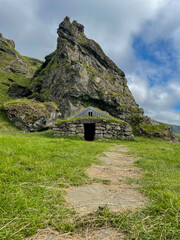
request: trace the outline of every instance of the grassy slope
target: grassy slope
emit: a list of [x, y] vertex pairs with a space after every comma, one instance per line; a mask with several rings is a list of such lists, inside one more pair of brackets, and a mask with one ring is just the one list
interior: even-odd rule
[[[0, 177], [1, 181], [0, 186], [0, 217], [0, 239], [23, 239], [27, 236], [32, 234], [39, 228], [50, 226], [61, 231], [83, 231], [84, 224], [81, 221], [85, 221], [88, 227], [102, 226], [107, 224], [119, 228], [129, 235], [129, 239], [179, 239], [179, 235], [180, 189], [179, 185], [180, 179], [179, 171], [180, 163], [180, 151], [179, 144], [170, 143], [154, 139], [138, 138], [134, 141], [115, 141], [116, 143], [127, 144], [132, 150], [132, 152], [140, 158], [136, 164], [144, 170], [144, 177], [137, 182], [141, 191], [150, 199], [147, 208], [136, 212], [129, 212], [118, 214], [110, 213], [107, 209], [96, 213], [89, 217], [87, 215], [83, 220], [75, 218], [75, 213], [65, 205], [65, 189], [70, 186], [86, 184], [90, 182], [85, 173], [86, 168], [96, 161], [96, 155], [99, 154], [110, 146], [111, 141], [104, 141], [86, 142], [77, 138], [61, 138], [53, 137], [50, 132], [25, 134], [15, 131], [10, 137], [3, 133], [0, 137]], [[129, 182], [130, 185], [134, 180]]]
[[[174, 134], [180, 135], [180, 126], [171, 124], [168, 124], [166, 125], [170, 126]], [[155, 124], [164, 124], [161, 122], [159, 122], [155, 120], [153, 120], [151, 121]]]

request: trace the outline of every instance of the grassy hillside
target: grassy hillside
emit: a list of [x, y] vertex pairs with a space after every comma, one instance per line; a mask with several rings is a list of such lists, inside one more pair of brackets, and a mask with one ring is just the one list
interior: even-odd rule
[[[0, 154], [1, 158], [0, 165], [0, 239], [14, 239], [19, 240], [33, 234], [40, 228], [45, 228], [49, 226], [62, 232], [76, 231], [75, 232], [83, 231], [84, 227], [94, 228], [98, 226], [108, 226], [119, 228], [127, 235], [127, 239], [169, 239], [178, 240], [180, 235], [180, 230], [179, 226], [180, 218], [179, 214], [180, 210], [180, 190], [179, 186], [180, 178], [179, 172], [180, 164], [180, 151], [179, 144], [174, 144], [157, 139], [137, 138], [133, 141], [101, 141], [87, 142], [79, 138], [53, 137], [51, 132], [41, 133], [19, 133], [16, 131], [12, 131], [10, 137], [4, 132], [0, 134]], [[141, 168], [144, 174], [140, 180], [128, 180], [128, 184], [136, 184], [141, 192], [149, 198], [146, 208], [135, 212], [112, 213], [105, 209], [82, 219], [75, 216], [75, 212], [69, 209], [65, 202], [65, 191], [68, 187], [86, 184], [92, 182], [87, 176], [85, 172], [86, 168], [97, 161], [96, 156], [100, 154], [114, 143], [127, 145], [131, 149], [133, 154], [138, 156], [137, 166]], [[86, 223], [82, 225], [82, 221]]]
[[[180, 135], [180, 126], [171, 124], [166, 124], [170, 127], [171, 127], [172, 130], [174, 134], [179, 135]], [[154, 120], [151, 121], [155, 124], [162, 124], [164, 123]]]

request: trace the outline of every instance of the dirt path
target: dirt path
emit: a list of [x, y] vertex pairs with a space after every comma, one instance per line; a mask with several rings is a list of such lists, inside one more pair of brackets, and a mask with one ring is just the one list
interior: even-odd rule
[[90, 231], [88, 230], [84, 232], [84, 236], [83, 237], [75, 234], [72, 236], [69, 234], [61, 234], [61, 235], [56, 231], [49, 229], [41, 230], [40, 229], [36, 235], [28, 239], [31, 240], [122, 240], [124, 239], [124, 235], [121, 233], [119, 233], [115, 230], [111, 228], [105, 228], [107, 229], [103, 229], [94, 231]]
[[87, 171], [88, 175], [93, 179], [100, 179], [105, 181], [103, 182], [109, 185], [101, 183], [95, 183], [93, 184], [70, 188], [68, 194], [68, 201], [71, 205], [77, 212], [81, 214], [85, 214], [96, 211], [100, 207], [108, 207], [110, 211], [117, 211], [132, 210], [138, 207], [142, 207], [144, 204], [144, 198], [139, 192], [129, 185], [128, 186], [125, 182], [127, 178], [137, 178], [141, 176], [141, 172], [139, 168], [134, 167], [134, 163], [135, 159], [128, 154], [129, 149], [123, 145], [116, 145], [108, 152], [104, 152], [105, 156], [100, 158], [102, 165], [92, 165]]
[[[140, 169], [134, 166], [136, 159], [132, 156], [128, 154], [129, 150], [125, 145], [114, 145], [108, 152], [104, 152], [105, 156], [98, 158], [102, 161], [102, 165], [97, 165], [93, 164], [88, 170], [87, 168], [87, 174], [93, 179], [98, 179], [103, 183], [95, 183], [90, 185], [86, 185], [77, 187], [73, 187], [68, 189], [67, 200], [68, 204], [80, 215], [85, 215], [89, 213], [95, 212], [100, 207], [108, 207], [110, 211], [115, 211], [133, 210], [139, 207], [143, 207], [145, 203], [144, 197], [136, 190], [131, 186], [126, 184], [125, 182], [127, 178], [138, 178], [142, 175]], [[126, 239], [122, 233], [111, 228], [103, 228], [95, 231], [89, 229], [84, 232], [83, 236], [75, 235], [71, 236], [66, 234], [61, 235], [57, 232], [50, 229], [41, 230], [34, 236], [28, 239], [31, 240], [80, 240], [84, 239], [89, 240], [115, 240]]]

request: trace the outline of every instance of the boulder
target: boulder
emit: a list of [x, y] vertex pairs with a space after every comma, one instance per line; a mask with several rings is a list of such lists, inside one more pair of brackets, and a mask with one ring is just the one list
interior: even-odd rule
[[6, 113], [7, 116], [11, 122], [12, 122], [18, 127], [24, 131], [29, 132], [39, 131], [46, 130], [53, 127], [56, 120], [61, 115], [58, 108], [57, 107], [53, 102], [46, 102], [42, 103], [27, 99], [19, 99], [12, 101], [8, 102], [3, 105], [3, 108]]

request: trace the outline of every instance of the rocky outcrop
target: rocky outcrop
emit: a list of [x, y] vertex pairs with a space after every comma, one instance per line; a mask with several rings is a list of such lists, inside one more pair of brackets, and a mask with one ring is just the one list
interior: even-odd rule
[[144, 122], [136, 126], [136, 134], [140, 136], [144, 136], [151, 137], [159, 138], [163, 139], [167, 141], [171, 141], [175, 143], [176, 143], [180, 142], [178, 140], [172, 131], [172, 130], [168, 125], [164, 124], [155, 125], [151, 124], [151, 125]]
[[131, 123], [133, 114], [143, 116], [143, 110], [138, 107], [128, 87], [124, 72], [117, 67], [105, 54], [99, 45], [94, 41], [86, 37], [84, 33], [84, 26], [73, 20], [72, 24], [67, 16], [57, 29], [58, 37], [56, 51], [46, 57], [46, 61], [36, 73], [32, 81], [31, 86], [34, 92], [38, 92], [47, 100], [56, 102], [62, 114], [62, 118], [65, 118], [88, 106], [95, 106], [102, 110], [107, 112], [113, 116]]
[[19, 98], [23, 98], [28, 96], [32, 94], [32, 92], [28, 87], [19, 85], [17, 84], [12, 84], [8, 90], [8, 95], [10, 95], [12, 97]]
[[95, 139], [108, 138], [122, 139], [129, 138], [129, 139], [134, 137], [132, 133], [132, 129], [130, 125], [124, 122], [119, 123], [115, 122], [109, 122], [104, 119], [95, 119], [91, 118], [93, 119], [85, 119], [73, 121], [66, 121], [55, 124], [57, 125], [53, 128], [53, 132], [55, 136], [64, 135], [74, 136], [77, 135], [81, 137], [85, 137], [85, 131], [84, 124], [90, 123], [94, 122], [95, 126], [95, 132], [94, 137]]
[[33, 100], [23, 99], [18, 99], [4, 104], [3, 108], [6, 113], [8, 117], [16, 126], [25, 131], [28, 132], [47, 130], [48, 128], [52, 128], [54, 125], [55, 120], [60, 116], [59, 110], [55, 104], [50, 102], [42, 103], [37, 102]]
[[2, 34], [0, 34], [0, 71], [4, 72], [5, 73], [12, 73], [21, 74], [27, 77], [31, 78], [34, 74], [35, 70], [42, 64], [42, 61], [33, 58], [21, 56], [15, 49], [15, 42], [12, 40], [7, 39], [2, 36]]

